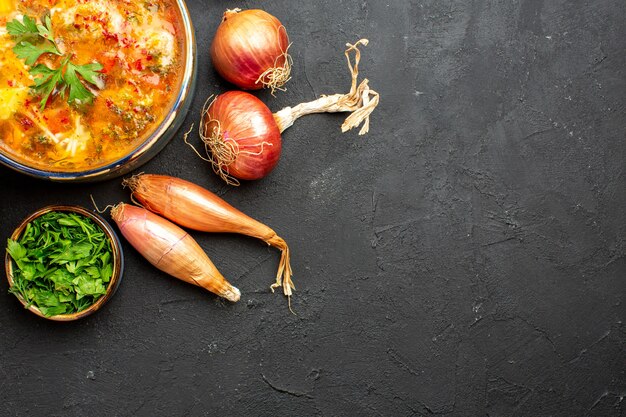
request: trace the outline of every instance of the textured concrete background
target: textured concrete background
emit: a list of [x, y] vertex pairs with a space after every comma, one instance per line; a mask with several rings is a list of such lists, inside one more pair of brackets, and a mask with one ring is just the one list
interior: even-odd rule
[[[234, 189], [226, 186], [183, 144], [181, 135], [142, 170], [188, 178], [222, 195], [229, 202], [273, 227], [291, 245], [297, 292], [292, 304], [298, 315], [289, 314], [283, 296], [269, 293], [279, 254], [250, 238], [192, 233], [228, 279], [243, 291], [242, 301], [234, 305], [154, 270], [126, 244], [126, 273], [117, 295], [100, 313], [75, 323], [53, 324], [24, 311], [0, 282], [0, 414], [4, 416], [82, 416], [313, 415], [336, 416], [624, 416], [626, 386], [624, 304], [626, 269], [625, 104], [626, 90], [626, 3], [621, 0], [567, 1], [269, 1], [260, 2], [189, 1], [198, 37], [200, 73], [196, 98], [183, 130], [196, 121], [206, 96], [231, 88], [212, 71], [207, 51], [223, 9], [261, 7], [281, 18], [293, 42], [294, 73], [287, 90], [275, 99], [260, 93], [274, 111], [327, 93], [346, 92], [350, 83], [342, 54], [345, 42], [367, 36], [372, 42], [363, 51], [362, 71], [382, 97], [368, 135], [340, 134], [341, 115], [315, 115], [300, 120], [284, 134], [283, 160], [269, 178]], [[129, 200], [118, 179], [95, 185], [60, 185], [35, 181], [0, 168], [3, 196], [0, 211], [2, 240], [29, 212], [50, 203], [75, 203], [90, 207], [89, 193], [102, 205]]]

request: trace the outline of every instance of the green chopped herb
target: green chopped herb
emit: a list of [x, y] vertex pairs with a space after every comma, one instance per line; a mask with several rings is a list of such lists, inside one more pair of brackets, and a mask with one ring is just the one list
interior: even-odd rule
[[7, 251], [14, 261], [13, 276], [13, 285], [9, 291], [24, 298], [28, 306], [33, 305], [37, 306], [45, 316], [74, 313], [83, 310], [93, 304], [105, 293], [113, 272], [112, 249], [110, 241], [102, 229], [90, 219], [79, 214], [53, 211], [40, 216], [27, 225], [21, 237], [16, 241], [7, 239]]
[[[43, 24], [37, 24], [35, 19], [25, 15], [20, 23], [16, 18], [7, 23], [6, 27], [9, 34], [14, 38], [16, 43], [13, 50], [17, 57], [24, 60], [27, 65], [31, 66], [29, 72], [34, 78], [33, 91], [42, 97], [40, 103], [40, 109], [44, 109], [51, 94], [56, 91], [65, 98], [65, 93], [69, 88], [68, 102], [78, 104], [90, 103], [95, 96], [87, 87], [89, 83], [101, 89], [102, 83], [99, 77], [103, 66], [97, 62], [83, 65], [78, 65], [70, 61], [71, 54], [64, 55], [60, 52], [55, 40], [50, 17], [46, 15], [43, 19]], [[33, 65], [41, 56], [47, 53], [62, 57], [58, 68], [51, 68], [44, 64]]]

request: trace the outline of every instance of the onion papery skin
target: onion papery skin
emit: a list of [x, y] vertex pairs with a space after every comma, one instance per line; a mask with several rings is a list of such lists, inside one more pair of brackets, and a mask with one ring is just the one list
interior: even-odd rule
[[289, 40], [285, 28], [277, 18], [262, 10], [254, 9], [241, 11], [225, 11], [223, 20], [217, 30], [211, 46], [211, 56], [214, 67], [221, 76], [231, 83], [245, 90], [256, 90], [261, 89], [265, 86], [259, 79], [263, 73], [272, 68], [281, 67], [289, 65], [287, 51], [289, 47]]
[[213, 162], [221, 165], [229, 175], [242, 180], [254, 180], [262, 178], [269, 174], [277, 164], [281, 154], [281, 134], [270, 109], [260, 100], [249, 93], [241, 91], [230, 91], [218, 96], [209, 107], [203, 118], [203, 129], [207, 137], [219, 127], [221, 141], [235, 151], [236, 157], [232, 163], [225, 165], [215, 160], [215, 152], [213, 156]]

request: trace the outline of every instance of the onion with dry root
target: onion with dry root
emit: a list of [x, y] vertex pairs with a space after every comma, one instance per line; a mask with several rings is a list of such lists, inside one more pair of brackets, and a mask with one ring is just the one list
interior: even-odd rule
[[[359, 44], [367, 46], [367, 39], [362, 39], [354, 44], [347, 44], [346, 56], [352, 79], [351, 87], [349, 93], [323, 96], [316, 100], [283, 109], [273, 114], [265, 104], [250, 94], [239, 91], [231, 91], [213, 98], [209, 97], [203, 109], [199, 132], [207, 157], [197, 154], [212, 164], [214, 172], [231, 185], [238, 185], [240, 179], [249, 180], [262, 178], [274, 168], [280, 156], [281, 144], [280, 134], [294, 123], [296, 119], [305, 115], [317, 113], [351, 112], [341, 127], [343, 133], [362, 124], [359, 135], [367, 133], [369, 129], [369, 117], [379, 102], [379, 94], [369, 88], [368, 80], [364, 79], [359, 85], [358, 79], [360, 56]], [[350, 55], [353, 51], [355, 56], [353, 66]]]
[[240, 299], [240, 290], [228, 283], [199, 245], [188, 233], [169, 221], [145, 209], [131, 205], [120, 203], [112, 208], [111, 215], [125, 238], [136, 250], [154, 266], [170, 275], [187, 282], [204, 288], [234, 303]]
[[288, 244], [269, 227], [253, 219], [235, 208], [211, 192], [197, 185], [185, 180], [163, 175], [139, 174], [124, 180], [123, 185], [129, 187], [132, 192], [132, 198], [149, 210], [167, 218], [184, 227], [204, 232], [237, 233], [260, 239], [281, 251], [281, 257], [275, 282], [271, 287], [272, 291], [276, 288], [282, 286], [284, 294], [289, 297], [295, 289], [291, 278], [290, 254]]
[[262, 10], [256, 9], [249, 10], [233, 9], [225, 12], [211, 45], [211, 56], [213, 65], [222, 77], [241, 88], [251, 90], [270, 88], [273, 95], [276, 90], [284, 90], [284, 85], [290, 78], [292, 60], [287, 52], [290, 45], [286, 29], [276, 17]]

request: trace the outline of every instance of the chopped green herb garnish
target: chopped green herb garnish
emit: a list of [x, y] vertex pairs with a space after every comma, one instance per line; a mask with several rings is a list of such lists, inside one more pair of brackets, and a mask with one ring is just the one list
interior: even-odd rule
[[79, 312], [93, 304], [105, 293], [113, 272], [113, 266], [111, 242], [102, 229], [90, 219], [76, 213], [56, 212], [49, 212], [37, 218], [27, 225], [21, 237], [16, 241], [8, 239], [7, 250], [14, 262], [13, 275], [13, 284], [9, 291], [22, 296], [27, 301], [27, 306], [34, 305], [46, 316]]
[[[33, 91], [42, 97], [40, 104], [41, 109], [45, 108], [50, 95], [56, 91], [65, 98], [65, 91], [69, 90], [68, 102], [79, 104], [91, 103], [95, 95], [87, 88], [86, 83], [102, 88], [102, 82], [99, 77], [102, 65], [97, 62], [83, 65], [78, 65], [70, 61], [71, 54], [62, 55], [55, 41], [50, 16], [45, 16], [42, 24], [37, 24], [34, 18], [24, 15], [21, 22], [15, 19], [7, 23], [6, 27], [8, 32], [16, 41], [13, 51], [19, 59], [24, 59], [26, 64], [32, 67], [29, 71], [34, 78], [35, 83], [32, 87]], [[33, 65], [44, 54], [53, 54], [61, 57], [60, 65], [57, 69], [51, 68], [44, 64]]]

